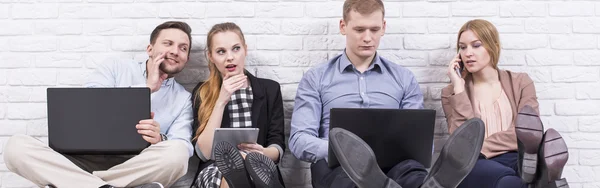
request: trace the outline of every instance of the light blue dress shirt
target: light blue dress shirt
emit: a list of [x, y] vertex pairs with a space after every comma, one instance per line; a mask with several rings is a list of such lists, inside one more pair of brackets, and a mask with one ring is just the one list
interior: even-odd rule
[[367, 70], [361, 73], [353, 66], [344, 52], [325, 63], [317, 65], [305, 73], [298, 86], [294, 109], [291, 122], [291, 129], [289, 143], [289, 147], [294, 156], [303, 161], [314, 162], [327, 158], [328, 152], [328, 143], [330, 112], [330, 108], [374, 108], [397, 109], [423, 109], [423, 96], [416, 79], [412, 72], [405, 68], [381, 57], [376, 54], [371, 64]]

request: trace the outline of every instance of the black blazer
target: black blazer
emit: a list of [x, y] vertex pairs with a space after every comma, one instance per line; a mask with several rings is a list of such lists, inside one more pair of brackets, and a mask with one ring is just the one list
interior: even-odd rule
[[[251, 113], [252, 127], [259, 128], [259, 134], [256, 142], [264, 147], [267, 147], [272, 144], [278, 144], [285, 152], [284, 129], [284, 117], [282, 97], [280, 86], [276, 81], [266, 79], [258, 78], [246, 71], [246, 75], [248, 76], [252, 88], [253, 98]], [[192, 93], [192, 100], [194, 117], [193, 126], [194, 134], [199, 126], [198, 113], [201, 101], [193, 101], [196, 97], [196, 92], [203, 82], [200, 82], [194, 89]], [[231, 127], [230, 119], [228, 109], [226, 107], [223, 116], [221, 126], [223, 128], [227, 128]]]

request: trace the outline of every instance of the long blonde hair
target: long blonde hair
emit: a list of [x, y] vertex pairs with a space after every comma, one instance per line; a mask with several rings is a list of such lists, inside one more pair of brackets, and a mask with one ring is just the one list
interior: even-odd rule
[[208, 62], [210, 74], [208, 80], [201, 85], [196, 92], [198, 94], [194, 99], [194, 103], [200, 102], [200, 106], [198, 112], [198, 120], [199, 124], [198, 128], [195, 132], [194, 140], [196, 140], [203, 131], [206, 126], [218, 99], [222, 83], [222, 78], [221, 74], [214, 63], [210, 61], [210, 55], [212, 52], [213, 43], [212, 38], [218, 33], [230, 31], [238, 34], [244, 46], [245, 46], [245, 39], [240, 27], [235, 24], [236, 23], [227, 22], [214, 25], [209, 32], [207, 36], [206, 54], [206, 58]]
[[501, 47], [500, 43], [499, 34], [495, 26], [491, 22], [481, 19], [475, 19], [470, 21], [469, 21], [463, 25], [460, 29], [458, 33], [457, 42], [457, 53], [460, 48], [458, 42], [460, 39], [462, 33], [466, 31], [471, 30], [479, 39], [483, 44], [484, 48], [486, 49], [490, 56], [490, 60], [494, 69], [498, 69], [497, 65], [499, 61]]

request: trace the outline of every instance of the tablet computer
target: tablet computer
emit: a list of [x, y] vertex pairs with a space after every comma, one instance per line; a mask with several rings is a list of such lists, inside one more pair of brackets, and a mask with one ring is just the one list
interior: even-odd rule
[[[217, 144], [224, 141], [230, 144], [235, 147], [242, 143], [256, 143], [258, 138], [259, 128], [216, 128], [215, 130], [213, 142], [213, 151]], [[214, 152], [212, 152], [211, 158], [214, 159]]]

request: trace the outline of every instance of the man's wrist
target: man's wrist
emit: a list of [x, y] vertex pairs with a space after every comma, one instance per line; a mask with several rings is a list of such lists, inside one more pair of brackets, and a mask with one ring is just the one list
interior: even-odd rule
[[164, 134], [160, 133], [161, 139], [161, 141], [167, 141], [168, 139], [168, 137]]

